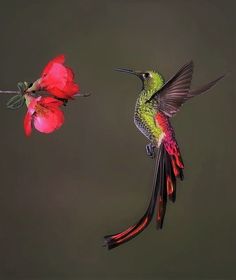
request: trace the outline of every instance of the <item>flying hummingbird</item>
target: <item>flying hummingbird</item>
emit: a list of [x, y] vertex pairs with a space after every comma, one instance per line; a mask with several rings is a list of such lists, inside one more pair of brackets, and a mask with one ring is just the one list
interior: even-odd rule
[[179, 71], [173, 77], [166, 82], [161, 74], [155, 71], [137, 71], [120, 68], [114, 69], [117, 71], [133, 74], [141, 79], [142, 83], [142, 89], [137, 99], [134, 114], [134, 122], [137, 128], [147, 137], [150, 142], [146, 147], [147, 154], [151, 157], [155, 159], [155, 168], [153, 182], [153, 187], [150, 201], [147, 209], [145, 213], [137, 223], [125, 230], [119, 233], [105, 236], [105, 243], [110, 250], [130, 240], [136, 236], [148, 226], [154, 215], [155, 208], [157, 208], [156, 221], [157, 229], [162, 229], [168, 199], [174, 203], [176, 198], [176, 179], [184, 180], [183, 172], [184, 166], [179, 147], [176, 140], [174, 131], [171, 125], [170, 120], [180, 109], [183, 104], [188, 100], [207, 91], [225, 76], [224, 75], [195, 90], [190, 89], [193, 72], [193, 62], [191, 61], [179, 69]]

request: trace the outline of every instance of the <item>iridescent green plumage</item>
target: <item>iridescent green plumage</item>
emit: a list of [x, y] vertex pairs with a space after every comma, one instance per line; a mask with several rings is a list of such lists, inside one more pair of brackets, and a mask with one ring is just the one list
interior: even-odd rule
[[148, 71], [143, 74], [143, 88], [139, 95], [139, 96], [136, 102], [134, 116], [134, 122], [137, 127], [151, 142], [156, 143], [161, 137], [163, 133], [162, 129], [155, 121], [156, 110], [153, 105], [154, 105], [152, 101], [148, 102], [155, 92], [162, 88], [164, 84], [164, 80], [162, 76], [158, 73], [153, 71]]

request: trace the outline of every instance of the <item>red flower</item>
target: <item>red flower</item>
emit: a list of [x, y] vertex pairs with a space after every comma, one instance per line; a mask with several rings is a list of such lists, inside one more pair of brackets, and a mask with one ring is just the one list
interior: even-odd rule
[[31, 90], [44, 90], [59, 98], [68, 99], [72, 98], [75, 94], [79, 92], [79, 87], [74, 81], [74, 74], [72, 70], [68, 67], [64, 66], [65, 58], [64, 54], [59, 56], [51, 60], [46, 66], [43, 71], [40, 79], [36, 81]]
[[41, 96], [36, 98], [26, 95], [26, 103], [28, 107], [28, 110], [25, 116], [24, 121], [24, 127], [26, 136], [30, 136], [32, 129], [32, 122], [33, 122], [35, 129], [43, 133], [50, 133], [59, 128], [60, 128], [64, 121], [64, 113], [58, 108], [64, 103], [52, 97], [43, 97]]

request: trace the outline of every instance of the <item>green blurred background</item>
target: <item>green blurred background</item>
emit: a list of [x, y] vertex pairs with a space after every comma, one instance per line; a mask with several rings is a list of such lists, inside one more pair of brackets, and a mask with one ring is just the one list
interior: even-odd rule
[[[0, 198], [0, 279], [35, 279], [40, 280], [69, 279], [210, 279], [236, 279], [236, 237], [235, 133], [235, 40], [235, 1], [211, 0], [190, 1], [184, 0], [128, 1], [63, 1], [12, 1], [0, 2], [0, 30], [1, 34], [0, 53], [0, 89], [15, 89], [17, 81], [32, 81], [38, 78], [45, 64], [52, 58], [61, 53], [66, 54], [67, 62], [74, 70], [82, 92], [92, 92], [92, 97], [78, 99], [65, 108], [66, 122], [61, 129], [50, 135], [44, 135], [34, 132], [30, 138], [25, 138], [23, 130], [23, 119], [26, 109], [15, 111], [7, 110], [5, 106], [8, 96], [0, 96], [1, 157], [0, 168], [1, 179]], [[103, 236], [122, 230], [134, 222], [143, 214], [149, 199], [152, 179], [153, 163], [145, 154], [146, 141], [133, 124], [134, 105], [141, 84], [136, 78], [112, 71], [113, 67], [128, 67], [138, 69], [158, 69], [167, 79], [191, 58], [195, 63], [193, 86], [201, 85], [224, 73], [230, 73], [210, 93], [190, 101], [174, 119], [173, 123], [185, 163], [185, 181], [178, 184], [177, 202], [168, 206], [164, 230], [157, 232], [154, 223], [134, 240], [110, 252], [102, 247]]]

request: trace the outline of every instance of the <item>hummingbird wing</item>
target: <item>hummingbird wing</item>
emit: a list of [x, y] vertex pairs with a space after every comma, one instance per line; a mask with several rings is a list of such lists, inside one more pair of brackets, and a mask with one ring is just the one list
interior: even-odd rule
[[207, 91], [213, 86], [226, 75], [223, 75], [214, 80], [204, 85], [199, 88], [192, 90], [190, 90], [187, 96], [187, 100], [193, 97], [201, 94]]
[[220, 80], [226, 75], [223, 75], [212, 81], [204, 85], [199, 88], [194, 90], [190, 90], [190, 88], [193, 72], [193, 62], [191, 61], [186, 64], [169, 80], [164, 84], [162, 88], [153, 94], [151, 98], [147, 102], [154, 101], [154, 106], [158, 111], [162, 111], [166, 116], [170, 117], [174, 116], [180, 109], [183, 104], [188, 100], [193, 97], [201, 94], [207, 91], [212, 87]]
[[187, 99], [187, 96], [189, 92], [193, 73], [193, 61], [190, 62], [181, 67], [177, 73], [163, 85], [163, 87], [152, 95], [152, 97], [146, 102], [154, 101], [154, 105], [156, 109], [162, 111], [166, 116], [170, 117], [174, 116], [180, 109], [180, 108]]

